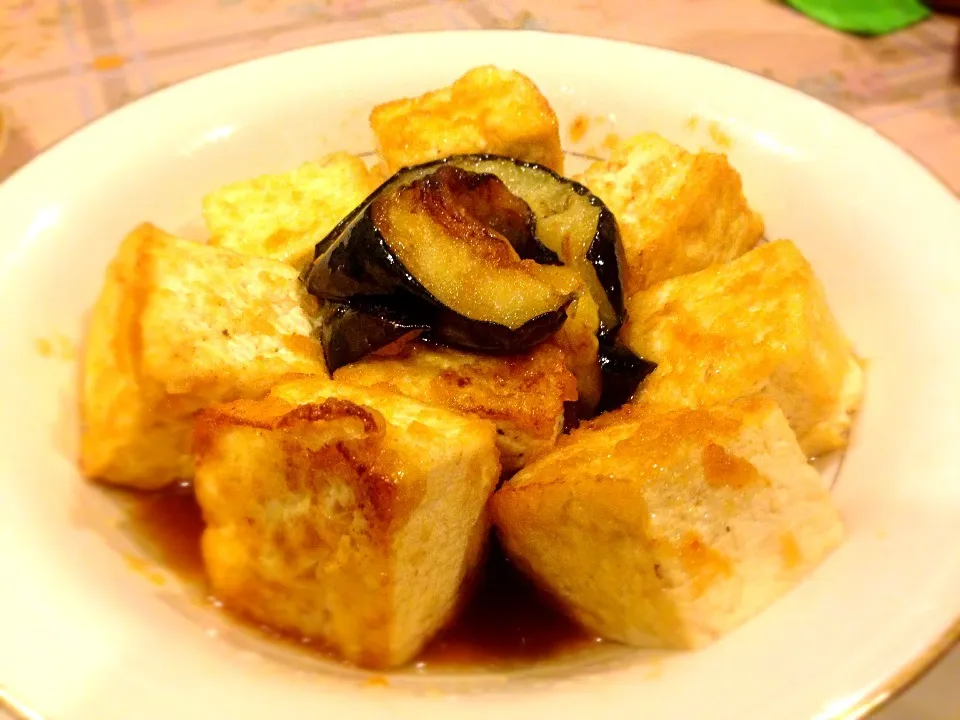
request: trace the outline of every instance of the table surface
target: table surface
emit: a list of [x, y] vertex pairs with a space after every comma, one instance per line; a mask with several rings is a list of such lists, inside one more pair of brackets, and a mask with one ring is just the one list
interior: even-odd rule
[[[79, 126], [152, 91], [215, 68], [293, 48], [354, 37], [419, 30], [501, 28], [575, 32], [662, 46], [711, 58], [764, 75], [801, 90], [858, 117], [911, 152], [956, 191], [960, 193], [960, 22], [943, 15], [884, 38], [860, 39], [835, 33], [770, 0], [573, 0], [269, 0], [0, 0], [0, 106], [6, 106], [6, 132], [0, 127], [0, 180]], [[960, 715], [960, 651], [956, 649], [922, 680], [876, 715], [881, 720], [956, 720]]]

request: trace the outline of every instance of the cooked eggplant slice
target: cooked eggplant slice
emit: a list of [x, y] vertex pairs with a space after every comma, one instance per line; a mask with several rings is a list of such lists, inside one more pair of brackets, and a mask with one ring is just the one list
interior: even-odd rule
[[532, 318], [554, 310], [567, 302], [544, 277], [539, 264], [530, 260], [521, 260], [511, 245], [499, 234], [470, 213], [449, 187], [468, 173], [451, 167], [446, 167], [395, 192], [385, 193], [371, 204], [370, 216], [398, 260], [443, 307], [471, 319], [500, 324], [512, 329], [517, 328]]
[[601, 370], [602, 386], [601, 396], [596, 409], [597, 414], [617, 409], [632, 397], [643, 380], [657, 368], [656, 364], [639, 357], [620, 342], [608, 337], [600, 340], [598, 355]]
[[439, 168], [434, 175], [431, 187], [443, 194], [445, 201], [442, 206], [447, 212], [454, 211], [456, 220], [471, 218], [504, 237], [510, 244], [520, 258], [532, 260], [539, 264], [560, 265], [561, 261], [557, 253], [540, 243], [537, 237], [537, 218], [527, 203], [511, 192], [495, 174], [461, 170], [451, 165]]
[[454, 155], [410, 170], [421, 173], [443, 165], [450, 165], [477, 173], [496, 175], [511, 193], [525, 201], [536, 217], [535, 231], [538, 242], [558, 255], [563, 264], [573, 268], [579, 272], [599, 308], [602, 335], [614, 334], [623, 320], [623, 301], [620, 262], [621, 244], [619, 230], [615, 217], [602, 201], [581, 184], [560, 176], [543, 166], [494, 155]]
[[534, 215], [534, 238], [518, 242], [512, 236], [500, 231], [514, 246], [521, 258], [530, 258], [542, 264], [555, 264], [548, 253], [579, 272], [599, 308], [602, 335], [612, 335], [619, 329], [623, 319], [622, 277], [620, 273], [622, 248], [618, 226], [614, 215], [601, 200], [581, 184], [558, 175], [544, 166], [492, 154], [453, 155], [452, 156], [402, 170], [388, 180], [360, 207], [317, 245], [316, 255], [318, 259], [340, 233], [343, 227], [364, 211], [369, 203], [388, 189], [415, 181], [445, 166], [457, 167], [475, 174], [496, 176], [512, 194], [525, 202]]
[[[523, 352], [554, 334], [565, 321], [567, 307], [575, 295], [562, 281], [562, 272], [574, 271], [598, 306], [601, 338], [613, 338], [623, 319], [619, 228], [611, 211], [585, 187], [538, 165], [493, 155], [458, 155], [399, 171], [372, 194], [317, 245], [315, 262], [302, 275], [309, 291], [322, 300], [357, 307], [355, 314], [340, 310], [323, 332], [325, 348], [339, 346], [334, 358], [342, 364], [387, 343], [401, 327], [424, 328], [424, 338], [482, 352]], [[630, 367], [616, 352], [609, 369], [615, 379], [606, 384], [614, 388]], [[336, 336], [348, 327], [354, 336], [342, 339]], [[370, 332], [369, 340], [360, 340], [360, 331]], [[551, 275], [543, 265], [559, 265]]]
[[358, 303], [350, 305], [330, 302], [324, 306], [321, 317], [320, 336], [328, 372], [332, 373], [341, 367], [354, 362], [408, 335], [420, 333], [430, 328], [427, 324], [410, 322], [407, 314], [386, 305], [373, 303]]
[[[438, 342], [489, 352], [521, 352], [543, 341], [561, 327], [573, 295], [561, 293], [541, 262], [521, 258], [516, 248], [547, 261], [556, 261], [536, 246], [532, 216], [523, 201], [513, 196], [495, 176], [486, 177], [454, 167], [439, 167], [431, 173], [412, 172], [405, 182], [389, 181], [333, 231], [338, 235], [321, 243], [325, 249], [303, 275], [309, 292], [325, 302], [387, 306], [408, 325], [429, 326], [429, 336]], [[496, 210], [500, 203], [506, 208], [502, 214]]]
[[556, 333], [566, 319], [566, 311], [572, 298], [567, 298], [561, 307], [554, 311], [549, 311], [531, 319], [515, 329], [508, 328], [497, 323], [471, 320], [455, 313], [441, 311], [431, 330], [424, 333], [425, 339], [463, 349], [492, 354], [513, 354], [526, 352]]

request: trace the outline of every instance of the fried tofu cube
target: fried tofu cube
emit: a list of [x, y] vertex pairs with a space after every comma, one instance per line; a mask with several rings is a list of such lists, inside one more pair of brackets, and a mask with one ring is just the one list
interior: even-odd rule
[[770, 396], [779, 403], [808, 456], [817, 456], [844, 447], [863, 393], [863, 371], [850, 343], [832, 315], [823, 290], [810, 265], [791, 241], [779, 241], [762, 245], [730, 263], [666, 281], [631, 297], [627, 304], [628, 319], [620, 338], [638, 355], [659, 364], [644, 382], [634, 401], [665, 408], [710, 404], [758, 394]]
[[291, 264], [300, 270], [312, 260], [315, 245], [327, 235], [341, 219], [362, 202], [379, 185], [380, 177], [369, 169], [361, 158], [342, 152], [329, 155], [317, 161], [309, 162], [290, 172], [266, 175], [228, 185], [207, 195], [203, 202], [203, 217], [210, 234], [210, 244], [246, 254], [266, 257]]
[[546, 99], [532, 81], [521, 73], [485, 66], [470, 70], [451, 85], [414, 98], [398, 99], [375, 107], [370, 116], [370, 124], [377, 138], [380, 154], [390, 174], [403, 167], [422, 163], [454, 154], [493, 153], [542, 164], [562, 173], [563, 161], [557, 117]]
[[750, 209], [743, 194], [740, 175], [729, 163], [725, 155], [702, 151], [692, 154], [655, 133], [643, 133], [623, 142], [615, 147], [609, 160], [595, 162], [576, 178], [608, 205], [618, 219], [625, 255], [624, 281], [626, 297], [663, 280], [701, 270], [713, 264], [730, 261], [755, 246], [763, 234], [764, 225], [760, 215]]
[[490, 524], [486, 506], [500, 473], [493, 424], [422, 404], [398, 394], [312, 379], [277, 386], [265, 400], [236, 402], [204, 410], [196, 420], [196, 492], [207, 526], [202, 539], [202, 553], [213, 592], [229, 609], [279, 630], [322, 642], [350, 662], [370, 668], [391, 668], [409, 661], [456, 613], [485, 550]]
[[205, 405], [246, 397], [263, 397], [274, 383], [291, 375], [325, 374], [321, 350], [311, 335], [315, 304], [304, 292], [293, 267], [272, 260], [249, 257], [174, 237], [147, 223], [130, 232], [108, 270], [106, 281], [94, 308], [86, 340], [81, 400], [83, 423], [81, 463], [85, 475], [107, 482], [142, 489], [154, 489], [192, 478], [192, 415]]
[[598, 356], [599, 308], [582, 279], [576, 276], [572, 278], [569, 268], [557, 266], [546, 270], [553, 275], [555, 286], [559, 292], [566, 294], [573, 290], [574, 300], [566, 309], [566, 319], [558, 332], [549, 341], [562, 349], [568, 368], [576, 378], [579, 412], [583, 415], [590, 415], [598, 404], [602, 389], [602, 381]]
[[460, 414], [492, 421], [497, 426], [497, 441], [504, 470], [512, 472], [523, 466], [527, 459], [552, 448], [563, 428], [565, 402], [577, 400], [576, 380], [567, 368], [563, 352], [555, 346], [543, 344], [524, 354], [508, 356], [480, 355], [413, 341], [396, 356], [371, 356], [340, 368], [334, 374], [334, 379], [352, 385], [390, 389], [425, 403], [449, 409]]
[[597, 304], [589, 294], [584, 293], [579, 295], [567, 311], [567, 319], [552, 340], [563, 350], [567, 365], [577, 380], [578, 396], [581, 406], [589, 415], [595, 409], [600, 399], [602, 388], [602, 381], [598, 356], [599, 348], [598, 336], [599, 326], [599, 317]]
[[843, 523], [818, 473], [808, 464], [780, 408], [769, 398], [752, 398], [725, 405], [668, 412], [627, 412], [622, 422], [604, 422], [576, 430], [551, 453], [520, 472], [497, 492], [491, 502], [495, 524], [508, 555], [588, 630], [608, 639], [642, 647], [700, 648], [748, 620], [791, 589], [843, 541]]

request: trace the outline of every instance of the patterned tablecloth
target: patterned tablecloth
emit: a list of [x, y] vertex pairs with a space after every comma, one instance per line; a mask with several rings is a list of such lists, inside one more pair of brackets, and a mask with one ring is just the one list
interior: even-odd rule
[[[939, 16], [900, 33], [877, 39], [860, 39], [837, 34], [770, 0], [479, 0], [0, 0], [0, 127], [0, 181], [46, 147], [92, 119], [159, 88], [218, 67], [296, 47], [367, 35], [434, 29], [519, 28], [590, 34], [668, 47], [708, 57], [756, 72], [809, 93], [858, 117], [911, 152], [960, 193], [960, 22]], [[878, 715], [884, 720], [946, 720], [960, 717], [960, 652], [956, 649], [928, 676]]]

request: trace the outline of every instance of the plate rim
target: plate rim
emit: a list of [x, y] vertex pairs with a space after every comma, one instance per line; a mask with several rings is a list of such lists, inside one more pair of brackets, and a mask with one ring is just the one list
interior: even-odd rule
[[923, 162], [911, 151], [903, 147], [865, 121], [812, 95], [760, 73], [719, 60], [671, 48], [626, 40], [561, 31], [490, 29], [458, 29], [449, 30], [405, 31], [396, 33], [372, 35], [311, 44], [267, 54], [231, 63], [176, 81], [138, 97], [131, 102], [107, 112], [77, 127], [41, 150], [0, 182], [0, 200], [4, 188], [39, 160], [55, 149], [103, 122], [112, 122], [131, 108], [171, 92], [178, 92], [181, 87], [217, 75], [258, 63], [311, 50], [318, 47], [357, 45], [382, 41], [388, 38], [410, 38], [438, 36], [551, 36], [603, 44], [641, 48], [645, 51], [690, 59], [704, 64], [722, 67], [734, 72], [750, 76], [760, 83], [789, 93], [816, 105], [836, 118], [856, 126], [872, 135], [920, 169], [948, 195], [960, 200], [960, 190], [954, 191], [944, 178]]
[[[845, 123], [871, 135], [904, 160], [912, 164], [944, 192], [945, 196], [960, 202], [960, 191], [953, 190], [944, 178], [919, 159], [916, 155], [861, 119], [822, 100], [757, 72], [722, 61], [670, 48], [614, 38], [559, 31], [488, 29], [443, 29], [372, 35], [310, 44], [235, 62], [185, 78], [153, 91], [79, 126], [46, 147], [0, 182], [0, 205], [10, 186], [19, 184], [18, 178], [26, 174], [43, 159], [62, 145], [74, 142], [103, 123], [114, 123], [132, 108], [147, 104], [167, 94], [180, 92], [184, 86], [241, 70], [246, 67], [323, 47], [361, 46], [391, 39], [410, 41], [435, 36], [487, 37], [548, 36], [601, 45], [612, 45], [641, 48], [645, 52], [688, 59], [698, 64], [718, 66], [736, 74], [751, 76], [754, 82], [801, 99], [806, 103], [816, 105], [838, 122]], [[859, 696], [848, 707], [819, 715], [815, 720], [861, 720], [880, 710], [914, 685], [960, 642], [960, 613], [943, 631], [915, 656], [904, 661], [898, 670]], [[17, 696], [0, 680], [0, 711], [8, 713], [17, 720], [52, 720], [33, 709], [32, 704]]]

